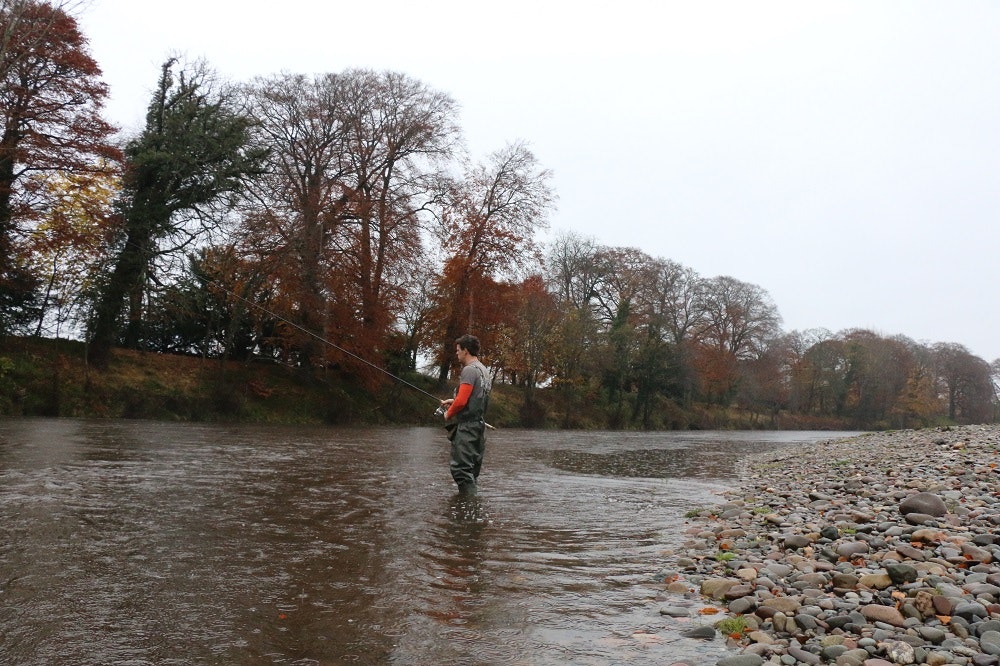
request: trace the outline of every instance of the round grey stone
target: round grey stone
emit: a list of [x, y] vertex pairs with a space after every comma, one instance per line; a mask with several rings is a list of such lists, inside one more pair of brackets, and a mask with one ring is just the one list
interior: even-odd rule
[[702, 625], [704, 626], [697, 626], [682, 632], [682, 635], [687, 638], [706, 639], [713, 639], [716, 635], [716, 630], [710, 626]]
[[909, 496], [902, 501], [899, 506], [900, 513], [904, 515], [915, 513], [920, 513], [935, 517], [939, 517], [944, 516], [947, 512], [947, 507], [942, 498], [935, 494], [927, 492], [920, 492]]

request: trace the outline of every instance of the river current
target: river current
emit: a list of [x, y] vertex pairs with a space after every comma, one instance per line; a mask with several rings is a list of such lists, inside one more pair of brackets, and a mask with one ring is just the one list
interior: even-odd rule
[[819, 441], [847, 433], [793, 432], [687, 432], [641, 433], [490, 430], [479, 497], [459, 499], [449, 476], [445, 432], [436, 428], [368, 429], [202, 425], [133, 421], [15, 419], [0, 421], [0, 664], [32, 665], [309, 664], [663, 664], [682, 657], [708, 664], [729, 653], [722, 642], [682, 638], [681, 632], [701, 620], [681, 621], [659, 615], [657, 576], [665, 552], [682, 544], [685, 511], [714, 503], [733, 480], [740, 456], [776, 447]]

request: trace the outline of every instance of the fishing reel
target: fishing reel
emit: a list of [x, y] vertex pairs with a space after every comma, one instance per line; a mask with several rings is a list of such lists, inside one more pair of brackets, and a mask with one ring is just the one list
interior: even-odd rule
[[434, 415], [437, 416], [442, 416], [446, 413], [446, 409], [444, 405], [441, 405], [435, 410]]

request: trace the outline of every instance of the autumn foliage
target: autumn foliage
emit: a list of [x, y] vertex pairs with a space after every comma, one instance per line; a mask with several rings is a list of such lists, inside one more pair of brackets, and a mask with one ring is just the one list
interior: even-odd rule
[[43, 279], [33, 269], [30, 258], [32, 229], [52, 203], [53, 181], [77, 174], [113, 174], [120, 153], [110, 140], [115, 128], [101, 118], [101, 109], [110, 91], [100, 79], [100, 68], [86, 50], [86, 41], [73, 18], [63, 10], [46, 2], [7, 2], [0, 6], [0, 129], [0, 308], [0, 329], [26, 325], [39, 317], [38, 290]]

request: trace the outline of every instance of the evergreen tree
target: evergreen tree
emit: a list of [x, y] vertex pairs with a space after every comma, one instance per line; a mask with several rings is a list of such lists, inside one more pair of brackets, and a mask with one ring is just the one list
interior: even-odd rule
[[159, 83], [148, 110], [144, 131], [125, 147], [126, 169], [119, 208], [125, 222], [112, 272], [96, 303], [91, 334], [91, 358], [98, 366], [106, 362], [109, 349], [120, 340], [123, 313], [127, 301], [128, 322], [124, 329], [124, 342], [133, 348], [139, 344], [143, 303], [157, 258], [178, 251], [220, 222], [225, 213], [218, 210], [218, 204], [227, 205], [242, 189], [248, 176], [259, 173], [265, 154], [250, 145], [251, 119], [238, 108], [234, 95], [226, 89], [218, 89], [210, 72], [200, 63], [184, 70], [173, 57], [163, 65]]

